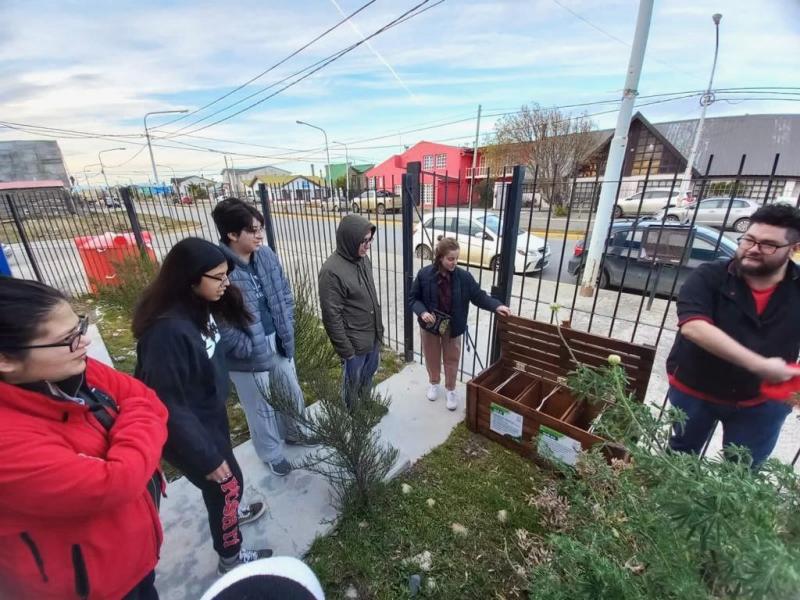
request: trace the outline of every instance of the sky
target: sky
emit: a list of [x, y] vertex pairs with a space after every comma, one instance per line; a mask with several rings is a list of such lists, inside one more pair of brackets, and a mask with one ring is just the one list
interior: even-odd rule
[[[196, 174], [219, 179], [226, 159], [235, 167], [274, 166], [309, 175], [313, 164], [317, 174], [327, 161], [323, 133], [295, 122], [301, 119], [326, 130], [331, 162], [344, 162], [346, 143], [351, 163], [378, 163], [423, 139], [470, 147], [475, 143], [477, 107], [482, 105], [480, 144], [489, 142], [497, 119], [527, 103], [561, 107], [572, 116], [585, 111], [599, 128], [613, 128], [626, 72], [638, 6], [637, 0], [442, 0], [429, 0], [411, 15], [337, 58], [337, 54], [397, 20], [423, 0], [376, 0], [350, 19], [343, 20], [369, 0], [301, 0], [155, 1], [0, 0], [0, 125], [0, 140], [58, 139], [68, 170], [82, 183], [100, 184], [97, 153], [101, 151], [110, 183], [144, 183], [152, 176], [142, 120], [146, 112], [188, 109], [187, 115], [155, 115], [148, 118], [160, 180]], [[719, 56], [714, 85], [718, 97], [707, 116], [800, 112], [800, 0], [656, 0], [639, 89], [638, 109], [652, 122], [698, 117], [698, 97], [681, 98], [679, 92], [695, 92], [707, 87], [714, 49], [713, 13], [722, 12]], [[331, 31], [289, 59], [284, 60], [332, 27]], [[269, 71], [237, 91], [232, 91], [264, 72]]]

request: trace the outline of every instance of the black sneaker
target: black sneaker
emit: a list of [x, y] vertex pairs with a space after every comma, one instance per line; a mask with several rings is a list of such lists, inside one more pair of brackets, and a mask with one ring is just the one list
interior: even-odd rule
[[261, 517], [265, 513], [266, 507], [263, 502], [255, 502], [243, 507], [241, 505], [238, 510], [238, 523], [240, 526], [253, 522]]
[[288, 475], [293, 469], [292, 465], [285, 459], [281, 459], [280, 461], [273, 463], [269, 463], [269, 467], [272, 472], [277, 475], [282, 477]]
[[273, 553], [271, 549], [250, 550], [242, 548], [237, 556], [226, 558], [221, 557], [219, 558], [217, 571], [218, 575], [222, 575], [243, 564], [249, 563], [260, 559], [272, 557]]

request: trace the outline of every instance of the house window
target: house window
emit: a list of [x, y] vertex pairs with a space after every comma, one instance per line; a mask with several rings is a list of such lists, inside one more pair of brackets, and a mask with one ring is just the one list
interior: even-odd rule
[[425, 169], [432, 169], [434, 166], [434, 159], [433, 155], [424, 155], [423, 158], [423, 163], [422, 168]]
[[447, 164], [447, 155], [445, 154], [437, 154], [436, 156], [436, 160], [435, 167], [438, 168], [446, 168]]
[[423, 204], [432, 204], [434, 199], [434, 193], [433, 184], [423, 184]]
[[663, 151], [663, 146], [653, 134], [643, 129], [640, 132], [634, 152], [632, 166], [631, 175], [646, 175], [649, 167], [651, 174], [658, 174], [660, 169]]

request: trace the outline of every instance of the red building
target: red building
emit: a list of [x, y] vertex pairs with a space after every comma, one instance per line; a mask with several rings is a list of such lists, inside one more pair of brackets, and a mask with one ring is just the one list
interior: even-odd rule
[[470, 191], [470, 176], [473, 158], [473, 149], [421, 141], [401, 154], [392, 156], [365, 173], [368, 189], [388, 190], [400, 196], [402, 178], [409, 162], [420, 162], [422, 166], [421, 185], [421, 198], [424, 206], [442, 206], [468, 203]]

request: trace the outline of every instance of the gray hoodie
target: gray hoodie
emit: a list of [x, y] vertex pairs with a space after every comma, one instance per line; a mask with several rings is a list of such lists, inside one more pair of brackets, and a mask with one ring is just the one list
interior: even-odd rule
[[323, 324], [336, 352], [343, 358], [366, 354], [372, 350], [376, 342], [382, 342], [383, 328], [379, 300], [374, 283], [371, 263], [368, 257], [358, 257], [359, 246], [366, 235], [375, 233], [376, 227], [359, 215], [348, 215], [342, 219], [336, 233], [337, 250], [326, 261], [319, 274], [319, 292]]

